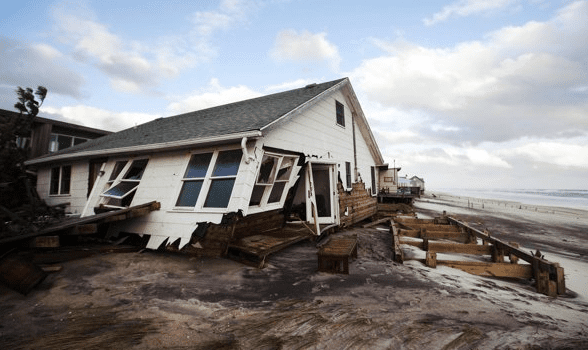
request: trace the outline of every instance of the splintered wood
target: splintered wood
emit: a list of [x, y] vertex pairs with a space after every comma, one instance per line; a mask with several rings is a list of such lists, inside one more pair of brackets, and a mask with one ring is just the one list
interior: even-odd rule
[[[398, 243], [417, 247], [427, 252], [425, 259], [417, 259], [429, 267], [446, 266], [459, 269], [472, 274], [483, 276], [535, 279], [537, 287], [537, 292], [555, 297], [559, 294], [565, 294], [565, 284], [564, 271], [559, 265], [528, 253], [519, 249], [519, 245], [515, 242], [505, 243], [493, 237], [487, 232], [480, 231], [454, 218], [444, 216], [440, 218], [430, 219], [394, 218], [391, 224], [390, 231], [394, 237], [394, 251], [395, 261], [401, 262], [404, 258]], [[437, 259], [437, 253], [448, 253], [489, 256], [492, 262], [470, 261], [454, 261]], [[434, 240], [454, 241], [460, 243], [444, 242], [430, 242]], [[529, 264], [518, 264], [519, 259]], [[411, 237], [414, 239], [401, 239], [402, 236]], [[477, 244], [479, 238], [483, 241], [482, 245]], [[508, 257], [509, 262], [505, 263], [505, 256]], [[422, 240], [413, 240], [417, 238]]]

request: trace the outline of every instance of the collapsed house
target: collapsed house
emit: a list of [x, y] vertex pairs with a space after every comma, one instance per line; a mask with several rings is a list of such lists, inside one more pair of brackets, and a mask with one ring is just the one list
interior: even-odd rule
[[184, 248], [209, 250], [213, 255], [222, 253], [240, 228], [242, 234], [283, 226], [288, 221], [303, 225], [316, 236], [326, 228], [349, 225], [374, 215], [377, 210], [378, 170], [387, 168], [348, 77], [337, 80], [220, 106], [155, 120], [48, 155], [27, 161], [27, 167], [37, 170], [37, 192], [50, 205], [67, 204], [69, 212], [85, 218], [109, 210], [116, 210], [154, 201], [160, 202], [160, 209], [143, 216], [109, 224], [109, 236], [123, 232], [149, 236], [147, 248], [156, 249], [161, 246], [175, 244], [179, 250]]

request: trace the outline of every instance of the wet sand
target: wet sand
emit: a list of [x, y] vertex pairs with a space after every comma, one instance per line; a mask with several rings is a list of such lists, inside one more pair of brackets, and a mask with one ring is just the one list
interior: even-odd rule
[[[515, 281], [474, 276], [446, 267], [431, 269], [416, 261], [408, 261], [401, 265], [391, 261], [391, 237], [387, 228], [382, 225], [370, 229], [352, 228], [336, 235], [357, 235], [359, 244], [358, 259], [350, 263], [350, 275], [339, 275], [317, 272], [317, 249], [314, 242], [301, 242], [271, 256], [265, 269], [260, 270], [226, 259], [197, 259], [175, 254], [151, 252], [102, 255], [63, 263], [63, 270], [50, 276], [36, 289], [25, 297], [0, 285], [0, 349], [345, 349], [588, 349], [588, 300], [571, 294], [555, 299], [536, 293], [530, 281]], [[504, 213], [488, 215], [486, 206], [478, 211], [442, 198], [423, 198], [415, 205], [420, 215], [436, 216], [444, 210], [472, 223], [501, 231], [505, 238], [527, 238], [525, 247], [535, 244], [550, 255], [547, 237], [555, 236], [574, 254], [584, 254], [585, 249], [562, 239], [581, 239], [582, 221], [574, 222], [578, 229], [562, 225], [565, 233], [554, 233], [558, 223], [551, 219], [549, 227], [537, 227], [533, 218], [521, 224], [519, 220]], [[542, 228], [550, 228], [544, 233], [539, 233]], [[583, 263], [583, 257], [573, 260]]]

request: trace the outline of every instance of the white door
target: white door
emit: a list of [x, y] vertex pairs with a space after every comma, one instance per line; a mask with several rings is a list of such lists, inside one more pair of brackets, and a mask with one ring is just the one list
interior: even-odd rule
[[[329, 164], [323, 164], [309, 163], [306, 174], [307, 210], [307, 215], [308, 221], [312, 223], [327, 224], [336, 223], [337, 211], [337, 202], [334, 177], [335, 171], [335, 165]], [[314, 218], [317, 218], [316, 223]]]

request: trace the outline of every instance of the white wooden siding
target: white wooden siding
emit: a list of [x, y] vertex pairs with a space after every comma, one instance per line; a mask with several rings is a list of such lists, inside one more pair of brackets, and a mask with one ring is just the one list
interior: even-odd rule
[[87, 199], [87, 191], [89, 166], [87, 162], [77, 162], [72, 164], [64, 164], [59, 166], [67, 165], [71, 165], [70, 193], [67, 195], [50, 195], [51, 168], [43, 168], [38, 171], [37, 176], [37, 191], [40, 198], [44, 200], [49, 205], [56, 205], [66, 203], [71, 203], [66, 209], [66, 213], [77, 214], [81, 214]]
[[[263, 140], [265, 146], [300, 152], [308, 156], [317, 156], [321, 159], [334, 161], [338, 163], [338, 170], [341, 174], [341, 178], [345, 180], [345, 162], [351, 162], [352, 175], [354, 170], [353, 138], [352, 115], [344, 96], [340, 91], [336, 91], [301, 113], [293, 117], [289, 120], [268, 131]], [[364, 183], [366, 184], [366, 188], [371, 187], [371, 167], [376, 165], [364, 138], [356, 124], [355, 128], [358, 170]], [[336, 123], [336, 114], [335, 99], [343, 104], [345, 112], [345, 128]], [[351, 180], [355, 182], [353, 175]]]

